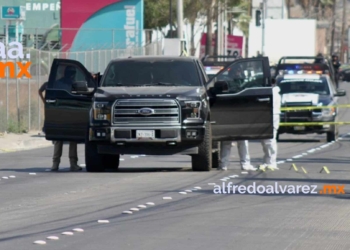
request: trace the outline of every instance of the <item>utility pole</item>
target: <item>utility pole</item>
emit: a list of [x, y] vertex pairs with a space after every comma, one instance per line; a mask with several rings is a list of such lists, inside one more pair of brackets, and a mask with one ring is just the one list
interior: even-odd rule
[[335, 30], [335, 26], [336, 12], [335, 14], [336, 10], [336, 0], [333, 0], [332, 13], [332, 23], [331, 40], [331, 46], [330, 51], [332, 55], [334, 52], [334, 42]]
[[172, 32], [172, 0], [170, 0], [169, 7], [169, 17], [170, 21], [169, 19], [170, 31], [170, 38], [171, 38], [173, 37]]
[[266, 9], [266, 0], [263, 0], [263, 3], [260, 4], [261, 13], [262, 17], [262, 42], [261, 55], [264, 56], [265, 54], [265, 25]]
[[347, 2], [346, 0], [343, 0], [343, 17], [342, 24], [341, 41], [341, 49], [339, 57], [340, 61], [345, 62], [345, 29], [347, 22], [346, 16]]
[[178, 37], [179, 39], [183, 39], [183, 0], [177, 0], [177, 15], [178, 31]]
[[[245, 53], [244, 53], [246, 58], [248, 57], [249, 47], [249, 31], [248, 34], [245, 38]], [[251, 17], [252, 17], [252, 0], [249, 0], [248, 11], [248, 16]]]

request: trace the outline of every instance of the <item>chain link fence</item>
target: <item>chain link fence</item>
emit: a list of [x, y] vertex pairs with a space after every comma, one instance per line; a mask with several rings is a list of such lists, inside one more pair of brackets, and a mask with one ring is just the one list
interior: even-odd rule
[[[5, 78], [0, 77], [0, 132], [18, 132], [34, 130], [41, 130], [43, 125], [44, 117], [44, 104], [38, 94], [38, 90], [43, 83], [48, 80], [52, 61], [56, 58], [70, 59], [79, 61], [91, 72], [99, 72], [103, 73], [110, 60], [123, 57], [149, 55], [163, 55], [163, 39], [158, 39], [141, 47], [137, 47], [125, 49], [104, 49], [80, 51], [68, 51], [64, 52], [60, 51], [49, 51], [41, 49], [30, 48], [26, 47], [24, 50], [24, 55], [30, 54], [30, 59], [21, 59], [22, 63], [28, 61], [32, 62], [29, 69], [31, 76], [30, 80], [28, 77], [14, 78], [10, 77], [10, 67], [6, 67]], [[15, 65], [15, 76], [20, 72], [20, 68]], [[0, 61], [2, 63], [0, 68], [4, 67], [4, 64], [11, 61]], [[17, 59], [12, 61], [16, 63]]]

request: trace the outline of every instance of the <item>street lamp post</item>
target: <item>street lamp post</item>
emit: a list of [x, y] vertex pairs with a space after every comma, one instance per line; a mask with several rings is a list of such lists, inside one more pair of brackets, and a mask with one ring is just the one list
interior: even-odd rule
[[169, 7], [169, 18], [170, 20], [169, 19], [170, 33], [170, 38], [172, 38], [172, 0], [170, 0]]

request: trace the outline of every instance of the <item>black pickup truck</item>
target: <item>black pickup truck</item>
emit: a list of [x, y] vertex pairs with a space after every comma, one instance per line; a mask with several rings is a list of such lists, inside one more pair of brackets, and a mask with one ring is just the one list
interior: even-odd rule
[[[78, 61], [63, 59], [54, 59], [52, 66], [45, 98], [45, 127], [47, 140], [75, 141], [85, 143], [85, 163], [87, 172], [100, 172], [111, 168], [116, 170], [119, 166], [119, 155], [126, 154], [167, 155], [180, 154], [192, 156], [192, 171], [210, 171], [212, 167], [213, 142], [229, 140], [264, 139], [273, 137], [272, 114], [272, 91], [268, 57], [239, 59], [229, 64], [209, 81], [200, 59], [189, 57], [145, 57], [133, 57], [111, 60], [99, 82], [95, 80], [89, 71]], [[64, 75], [73, 70], [74, 74]], [[218, 76], [221, 80], [216, 82]]]

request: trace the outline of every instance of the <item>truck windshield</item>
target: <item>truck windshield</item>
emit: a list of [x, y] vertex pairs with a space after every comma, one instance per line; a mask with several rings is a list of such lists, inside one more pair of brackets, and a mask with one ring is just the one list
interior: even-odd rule
[[193, 62], [189, 61], [161, 60], [163, 61], [123, 61], [113, 62], [108, 68], [101, 86], [107, 87], [130, 86], [151, 86], [155, 85], [160, 86], [200, 86], [200, 82], [196, 67]]
[[280, 88], [280, 94], [295, 93], [311, 93], [323, 95], [329, 95], [330, 93], [326, 78], [323, 78], [319, 79], [281, 79], [277, 80], [277, 83]]

